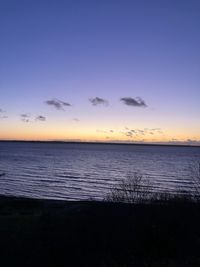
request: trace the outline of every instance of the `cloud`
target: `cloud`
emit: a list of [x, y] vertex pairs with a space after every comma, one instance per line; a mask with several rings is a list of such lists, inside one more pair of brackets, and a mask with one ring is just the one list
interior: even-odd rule
[[90, 103], [94, 106], [101, 105], [108, 106], [109, 104], [110, 103], [106, 100], [102, 98], [96, 97], [95, 98], [91, 98], [89, 99]]
[[73, 121], [77, 122], [81, 121], [77, 118], [74, 118]]
[[130, 131], [129, 131], [125, 133], [126, 136], [132, 138], [133, 137], [133, 133]]
[[194, 140], [196, 139], [192, 140], [194, 139], [188, 139], [184, 142], [187, 143], [189, 145], [200, 145], [200, 140]]
[[102, 133], [106, 134], [107, 132], [107, 134], [112, 133], [113, 135], [114, 131], [115, 130], [107, 130], [97, 129], [96, 132], [98, 133]]
[[181, 145], [196, 146], [200, 146], [200, 140], [192, 139], [187, 139], [183, 141], [181, 141], [175, 138], [172, 138], [172, 139], [166, 142], [165, 143], [165, 144], [174, 145]]
[[145, 133], [148, 133], [152, 135], [157, 134], [163, 134], [163, 132], [161, 128], [144, 128]]
[[46, 104], [50, 106], [52, 106], [58, 110], [64, 110], [64, 107], [68, 107], [72, 105], [71, 104], [57, 99], [53, 99], [45, 101]]
[[134, 98], [136, 99], [129, 97], [124, 97], [119, 100], [121, 101], [126, 105], [136, 107], [147, 107], [146, 102], [145, 104], [144, 100], [139, 97]]
[[4, 116], [0, 115], [0, 119], [7, 119], [9, 117], [5, 115], [2, 115]]
[[0, 108], [0, 119], [7, 119], [9, 117], [5, 115], [2, 114], [6, 112]]
[[21, 114], [20, 116], [23, 118], [27, 118], [31, 116], [27, 114]]
[[25, 123], [30, 122], [30, 118], [29, 120], [30, 116], [31, 115], [25, 114], [21, 114], [20, 117], [21, 117], [21, 121], [25, 122], [27, 122]]
[[41, 115], [40, 115], [38, 116], [37, 116], [35, 120], [38, 121], [46, 121], [46, 117]]
[[162, 134], [163, 136], [163, 130], [162, 132], [161, 128], [151, 128], [135, 129], [130, 129], [127, 127], [125, 127], [125, 130], [119, 132], [130, 138], [139, 138], [153, 136]]
[[144, 134], [146, 132], [143, 130], [138, 129], [137, 132], [140, 134]]
[[107, 131], [99, 129], [97, 129], [96, 132], [99, 133], [109, 133]]

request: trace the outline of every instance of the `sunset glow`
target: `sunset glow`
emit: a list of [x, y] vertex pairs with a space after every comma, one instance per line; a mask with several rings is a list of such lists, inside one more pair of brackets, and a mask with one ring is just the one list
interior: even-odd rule
[[160, 5], [160, 1], [107, 1], [102, 1], [98, 4], [90, 1], [60, 1], [60, 5], [52, 1], [33, 2], [3, 1], [0, 6], [1, 39], [0, 50], [0, 90], [1, 94], [0, 107], [0, 140], [46, 140], [108, 142], [159, 143], [187, 144], [200, 145], [200, 126], [199, 121], [200, 107], [199, 103], [200, 93], [199, 87], [200, 81], [200, 52], [199, 47], [200, 41], [199, 28], [200, 20], [199, 11], [199, 3], [192, 0], [188, 6], [184, 0], [180, 6], [178, 1], [169, 1]]

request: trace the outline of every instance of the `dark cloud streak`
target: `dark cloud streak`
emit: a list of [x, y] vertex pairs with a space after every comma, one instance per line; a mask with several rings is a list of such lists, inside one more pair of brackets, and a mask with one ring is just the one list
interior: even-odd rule
[[77, 118], [74, 118], [73, 121], [75, 122], [79, 122], [81, 121]]
[[35, 120], [38, 121], [46, 121], [46, 117], [41, 115], [40, 115], [38, 116], [37, 116]]
[[136, 99], [129, 97], [124, 97], [119, 100], [121, 101], [126, 105], [136, 107], [147, 107], [147, 106], [144, 100], [139, 97], [135, 98]]
[[46, 104], [50, 106], [52, 106], [58, 110], [64, 110], [64, 107], [68, 107], [72, 105], [71, 104], [67, 102], [62, 101], [58, 99], [53, 99], [45, 101]]
[[89, 99], [90, 103], [94, 106], [101, 105], [108, 106], [109, 104], [109, 102], [105, 99], [97, 97], [93, 98], [91, 98]]
[[0, 119], [7, 119], [9, 117], [5, 115], [3, 116], [0, 115]]
[[30, 119], [30, 115], [26, 114], [21, 114], [20, 117], [21, 117], [21, 121], [26, 122], [26, 123], [30, 122], [29, 117]]

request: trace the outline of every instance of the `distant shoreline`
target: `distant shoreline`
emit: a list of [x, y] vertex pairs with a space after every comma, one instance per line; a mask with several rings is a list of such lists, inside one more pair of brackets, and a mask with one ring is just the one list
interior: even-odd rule
[[62, 141], [46, 140], [48, 141], [42, 140], [0, 140], [0, 143], [44, 143], [63, 144], [78, 144], [97, 145], [120, 145], [139, 146], [153, 146], [172, 147], [196, 147], [200, 148], [200, 145], [184, 144], [168, 144], [150, 143], [135, 143], [117, 142], [93, 142], [75, 141]]

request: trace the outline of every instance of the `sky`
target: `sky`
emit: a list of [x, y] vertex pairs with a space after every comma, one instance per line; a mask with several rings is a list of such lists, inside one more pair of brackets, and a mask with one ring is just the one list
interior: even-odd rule
[[47, 140], [156, 143], [193, 144], [200, 145], [200, 125], [199, 121], [200, 109], [199, 101], [200, 97], [200, 0], [167, 0], [54, 0], [0, 0], [0, 140]]

